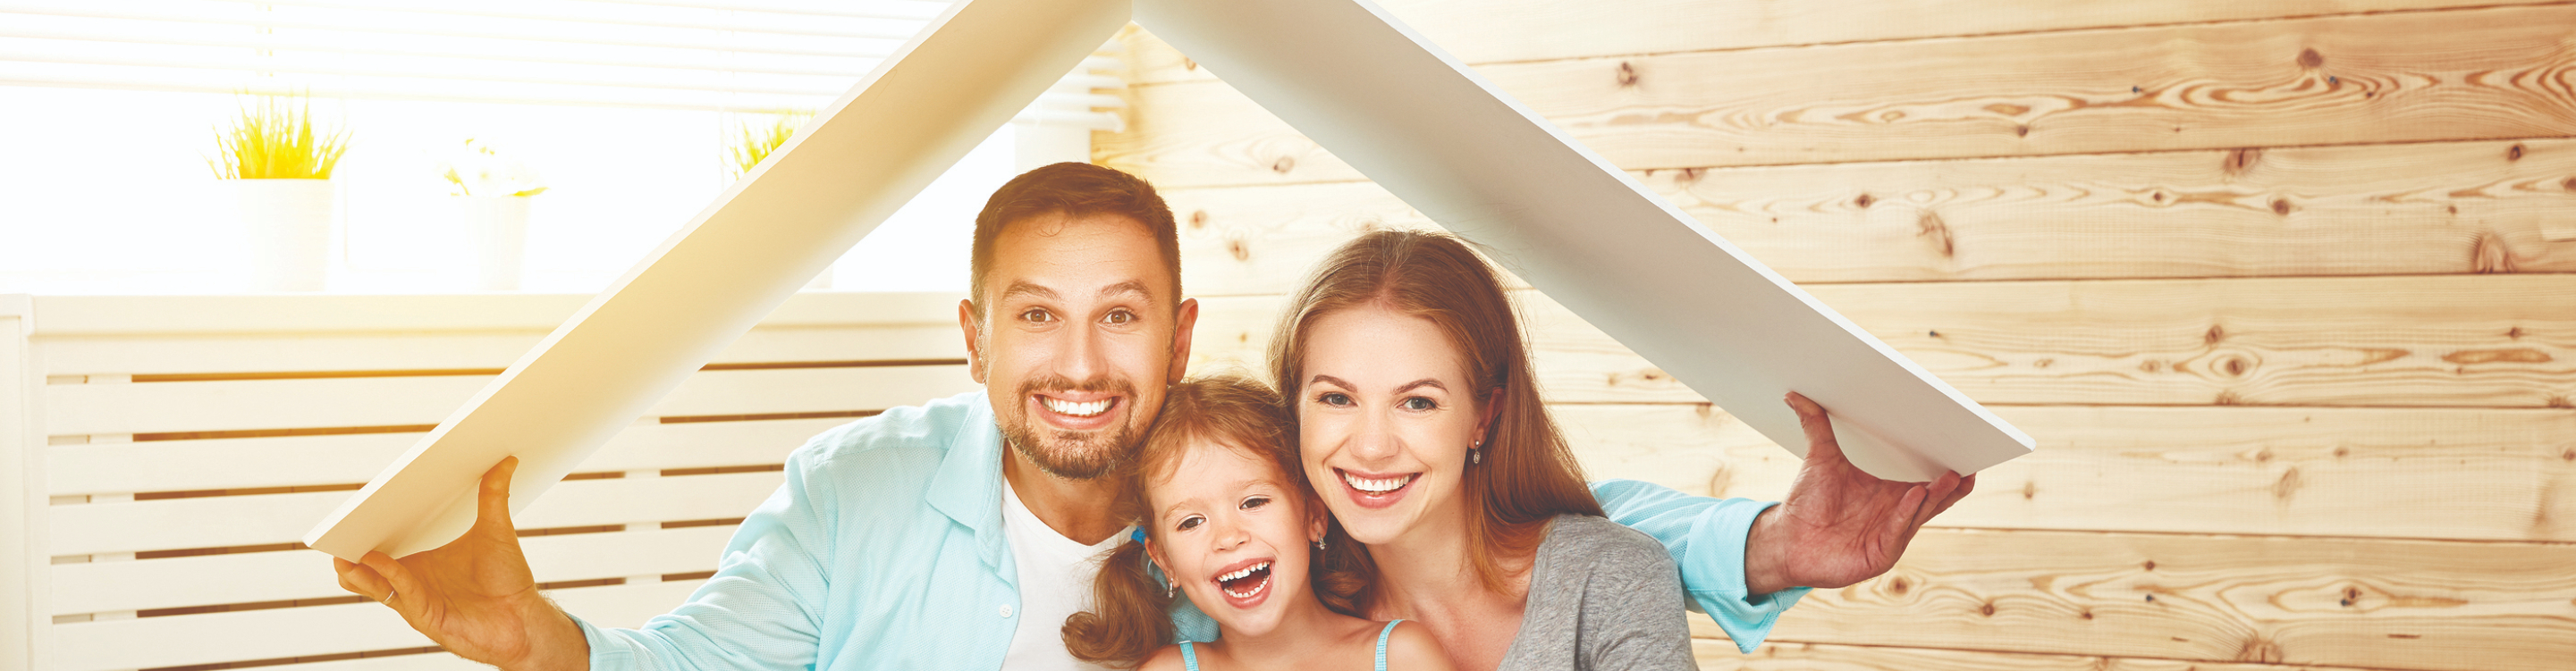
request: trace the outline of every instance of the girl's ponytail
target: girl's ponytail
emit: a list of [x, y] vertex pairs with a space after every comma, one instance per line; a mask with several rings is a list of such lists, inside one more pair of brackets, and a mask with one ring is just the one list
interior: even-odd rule
[[1176, 639], [1169, 609], [1173, 602], [1163, 584], [1149, 574], [1144, 543], [1132, 541], [1111, 549], [1095, 581], [1094, 610], [1070, 615], [1062, 629], [1062, 637], [1070, 656], [1086, 662], [1121, 668], [1134, 668]]

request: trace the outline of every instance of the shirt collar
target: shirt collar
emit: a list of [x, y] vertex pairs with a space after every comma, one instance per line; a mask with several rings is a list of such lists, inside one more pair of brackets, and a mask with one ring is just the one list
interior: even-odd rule
[[1000, 466], [1004, 446], [987, 394], [979, 392], [972, 395], [969, 412], [931, 481], [927, 501], [934, 508], [974, 532], [986, 563], [997, 569], [1007, 564], [1007, 547], [1001, 525], [1002, 476]]

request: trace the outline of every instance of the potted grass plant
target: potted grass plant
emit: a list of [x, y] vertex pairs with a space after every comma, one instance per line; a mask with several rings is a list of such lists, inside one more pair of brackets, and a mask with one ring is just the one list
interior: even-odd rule
[[325, 288], [333, 217], [337, 207], [331, 175], [348, 144], [347, 130], [328, 131], [315, 127], [308, 100], [300, 96], [261, 96], [256, 104], [242, 104], [236, 117], [217, 129], [217, 152], [207, 160], [217, 176], [232, 192], [249, 245], [249, 288], [256, 291], [318, 291]]
[[[789, 141], [812, 118], [812, 111], [790, 110], [760, 115], [765, 118], [742, 121], [727, 139], [724, 162], [730, 176], [737, 180], [749, 174], [769, 156]], [[828, 266], [804, 287], [809, 290], [830, 289], [833, 282], [833, 268]]]
[[476, 288], [489, 291], [518, 290], [523, 275], [526, 237], [533, 197], [547, 191], [535, 169], [479, 140], [468, 138], [447, 161], [442, 176], [450, 185], [451, 195], [466, 226], [474, 259]]

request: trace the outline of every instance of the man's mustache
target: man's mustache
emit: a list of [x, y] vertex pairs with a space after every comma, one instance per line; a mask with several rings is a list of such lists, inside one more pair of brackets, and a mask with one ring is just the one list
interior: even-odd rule
[[1044, 375], [1023, 381], [1018, 390], [1020, 396], [1026, 396], [1041, 390], [1107, 393], [1133, 397], [1135, 392], [1134, 386], [1126, 380], [1106, 377], [1096, 377], [1079, 381], [1059, 375]]

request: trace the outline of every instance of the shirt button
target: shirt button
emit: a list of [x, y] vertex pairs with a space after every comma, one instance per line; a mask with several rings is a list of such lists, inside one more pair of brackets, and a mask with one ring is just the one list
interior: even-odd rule
[[1011, 606], [1007, 605], [1002, 605], [999, 609], [999, 615], [1003, 618], [1008, 618], [1012, 616], [1013, 610]]

